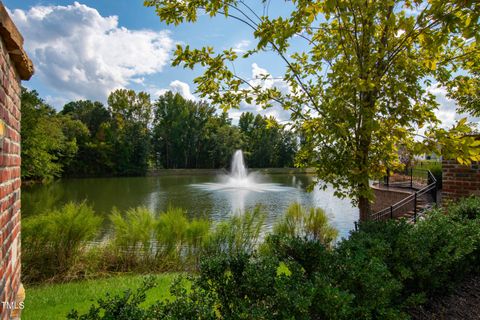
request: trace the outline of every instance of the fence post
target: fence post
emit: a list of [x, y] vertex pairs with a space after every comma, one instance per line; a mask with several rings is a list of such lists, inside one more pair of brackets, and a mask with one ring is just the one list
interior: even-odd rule
[[411, 168], [410, 171], [411, 171], [410, 174], [410, 179], [411, 177], [410, 182], [410, 187], [413, 188], [413, 168]]
[[390, 218], [393, 219], [393, 206], [391, 206], [390, 209]]
[[414, 223], [416, 223], [417, 217], [417, 192], [415, 192], [414, 197]]

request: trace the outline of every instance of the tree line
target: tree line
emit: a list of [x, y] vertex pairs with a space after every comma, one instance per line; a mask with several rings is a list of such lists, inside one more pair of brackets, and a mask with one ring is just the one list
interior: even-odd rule
[[275, 118], [258, 115], [247, 112], [241, 114], [238, 125], [234, 125], [226, 112], [218, 114], [214, 107], [203, 101], [189, 101], [177, 93], [167, 92], [152, 103], [150, 94], [124, 89], [115, 90], [109, 95], [106, 106], [100, 102], [85, 100], [68, 102], [59, 113], [44, 101], [35, 90], [22, 89], [21, 99], [22, 105], [22, 179], [44, 181], [63, 176], [122, 176], [145, 175], [149, 169], [164, 168], [225, 168], [229, 166], [231, 156], [236, 149], [243, 149], [249, 167], [293, 167], [298, 142], [296, 134], [278, 122]]

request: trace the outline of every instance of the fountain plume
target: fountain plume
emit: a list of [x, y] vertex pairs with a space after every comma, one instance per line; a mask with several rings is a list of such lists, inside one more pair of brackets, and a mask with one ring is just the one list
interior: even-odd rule
[[236, 179], [246, 179], [247, 177], [247, 170], [244, 161], [244, 159], [242, 150], [236, 150], [232, 159], [231, 168], [231, 172], [230, 176], [231, 176]]
[[248, 173], [245, 163], [242, 150], [236, 150], [232, 158], [230, 174], [220, 176], [220, 183], [211, 183], [195, 184], [191, 186], [208, 191], [228, 191], [243, 190], [257, 192], [263, 192], [270, 191], [268, 192], [285, 191], [289, 189], [287, 188], [275, 183], [263, 183], [259, 181], [260, 177], [255, 173]]

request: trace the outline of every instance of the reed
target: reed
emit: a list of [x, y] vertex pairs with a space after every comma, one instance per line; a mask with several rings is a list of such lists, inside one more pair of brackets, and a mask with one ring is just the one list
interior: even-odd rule
[[84, 202], [79, 204], [69, 203], [61, 208], [45, 214], [26, 218], [22, 223], [22, 248], [23, 276], [25, 281], [40, 281], [44, 279], [54, 277], [65, 272], [74, 264], [76, 259], [86, 249], [88, 242], [92, 241], [98, 234], [102, 219], [94, 214], [93, 209]]
[[264, 226], [266, 215], [258, 205], [256, 208], [241, 215], [235, 214], [229, 219], [215, 225], [212, 229], [208, 238], [205, 253], [208, 255], [213, 255], [221, 253], [228, 254], [237, 254], [243, 252], [251, 252], [258, 246], [260, 239], [262, 227]]
[[112, 223], [113, 232], [110, 250], [112, 247], [116, 255], [120, 260], [120, 269], [128, 269], [140, 263], [144, 260], [148, 260], [151, 252], [151, 242], [155, 226], [155, 219], [150, 211], [144, 207], [139, 207], [128, 210], [124, 216], [117, 209], [113, 209], [109, 218]]
[[338, 235], [338, 231], [330, 225], [328, 217], [324, 210], [320, 208], [306, 208], [298, 203], [294, 203], [290, 205], [282, 219], [275, 224], [273, 233], [281, 236], [305, 238], [305, 239], [318, 241], [330, 248]]

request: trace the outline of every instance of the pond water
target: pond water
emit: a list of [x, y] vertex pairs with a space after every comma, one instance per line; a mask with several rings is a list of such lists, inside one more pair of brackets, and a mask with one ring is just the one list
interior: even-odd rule
[[68, 179], [57, 181], [47, 185], [39, 185], [23, 188], [22, 195], [22, 213], [23, 217], [40, 214], [71, 201], [80, 202], [86, 200], [95, 210], [99, 214], [107, 216], [111, 211], [113, 207], [123, 210], [138, 206], [145, 206], [155, 212], [160, 212], [170, 206], [185, 208], [189, 216], [207, 215], [214, 221], [225, 219], [235, 212], [251, 209], [260, 204], [268, 214], [266, 222], [266, 229], [270, 229], [273, 224], [285, 211], [292, 202], [298, 202], [306, 206], [322, 207], [329, 216], [332, 223], [340, 232], [340, 237], [346, 237], [348, 233], [354, 226], [354, 222], [358, 216], [358, 209], [353, 207], [348, 199], [339, 199], [334, 196], [332, 189], [322, 190], [316, 188], [311, 192], [307, 192], [306, 188], [313, 180], [313, 176], [302, 174], [276, 174], [272, 175], [256, 175], [256, 179], [266, 188], [258, 190], [250, 188], [217, 188], [222, 178], [215, 175], [181, 175], [150, 177], [108, 178]]

